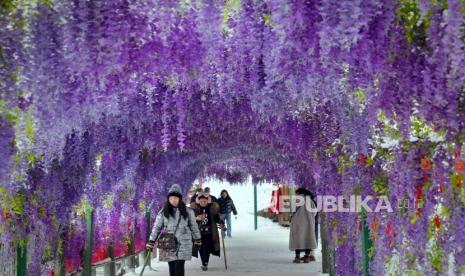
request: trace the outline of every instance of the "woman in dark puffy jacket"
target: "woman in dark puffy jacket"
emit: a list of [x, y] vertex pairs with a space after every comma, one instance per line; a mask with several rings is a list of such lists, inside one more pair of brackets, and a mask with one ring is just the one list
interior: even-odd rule
[[218, 204], [220, 205], [220, 218], [227, 223], [227, 235], [230, 239], [231, 237], [231, 212], [235, 215], [237, 220], [237, 211], [233, 201], [226, 190], [222, 190], [220, 196], [218, 200]]

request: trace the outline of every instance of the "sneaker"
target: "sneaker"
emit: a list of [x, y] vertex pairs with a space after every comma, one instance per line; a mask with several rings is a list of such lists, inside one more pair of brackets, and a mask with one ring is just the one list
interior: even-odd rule
[[202, 265], [201, 267], [203, 271], [207, 271], [208, 270], [208, 266], [206, 265]]
[[293, 263], [300, 263], [301, 262], [301, 258], [297, 257], [295, 257], [295, 260], [294, 258]]

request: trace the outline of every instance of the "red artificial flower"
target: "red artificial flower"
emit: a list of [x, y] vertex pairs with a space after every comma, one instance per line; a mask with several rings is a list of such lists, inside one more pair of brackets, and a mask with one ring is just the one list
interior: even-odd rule
[[394, 233], [393, 232], [394, 228], [391, 224], [390, 222], [389, 222], [386, 229], [386, 233], [387, 237], [392, 238], [394, 237]]
[[5, 211], [3, 211], [3, 215], [2, 215], [5, 220], [10, 219], [11, 218], [11, 214], [9, 212]]
[[415, 203], [418, 204], [419, 200], [422, 198], [423, 194], [421, 186], [417, 186], [416, 191]]
[[437, 229], [439, 229], [441, 227], [441, 223], [440, 219], [438, 215], [436, 215], [434, 219], [434, 222]]
[[418, 218], [421, 218], [422, 212], [421, 214], [421, 210], [419, 207], [417, 210], [417, 214], [416, 212]]
[[360, 154], [358, 158], [358, 162], [360, 166], [365, 166], [366, 164], [367, 157], [363, 154]]
[[454, 170], [456, 174], [464, 174], [465, 172], [465, 160], [458, 159], [456, 160], [455, 161]]
[[444, 190], [442, 182], [440, 184], [439, 192], [442, 193], [444, 192]]
[[369, 227], [371, 232], [374, 232], [376, 229], [376, 224], [375, 223], [371, 223]]
[[431, 169], [431, 162], [428, 158], [428, 157], [424, 156], [426, 157], [422, 158], [421, 163], [421, 169], [426, 172], [427, 171]]
[[454, 158], [459, 158], [461, 154], [460, 150], [459, 149], [455, 149], [454, 152]]
[[461, 188], [463, 183], [462, 184], [462, 180], [463, 179], [459, 178], [457, 180], [457, 187], [460, 188]]

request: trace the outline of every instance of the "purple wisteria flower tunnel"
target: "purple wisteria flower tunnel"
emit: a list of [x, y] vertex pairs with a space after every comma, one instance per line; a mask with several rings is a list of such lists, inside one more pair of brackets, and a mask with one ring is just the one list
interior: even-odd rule
[[[465, 2], [461, 0], [375, 0], [371, 1], [327, 0], [189, 0], [182, 1], [164, 0], [4, 0], [0, 7], [0, 244], [19, 246], [28, 241], [30, 276], [45, 273], [48, 263], [64, 256], [75, 266], [79, 265], [85, 234], [84, 209], [91, 207], [95, 212], [95, 248], [124, 243], [128, 236], [128, 224], [137, 226], [141, 241], [145, 235], [144, 208], [158, 211], [171, 184], [178, 183], [186, 194], [198, 178], [219, 178], [234, 184], [241, 183], [251, 174], [254, 184], [270, 181], [290, 183], [310, 189], [321, 195], [360, 195], [385, 196], [394, 203], [406, 199], [416, 203], [417, 208], [403, 209], [394, 204], [392, 213], [368, 213], [367, 220], [371, 234], [370, 269], [372, 275], [382, 275], [394, 269], [398, 275], [418, 271], [423, 275], [465, 272], [465, 188], [463, 183], [465, 176]], [[338, 275], [358, 275], [362, 273], [360, 218], [359, 213], [326, 213], [330, 247], [336, 251], [336, 271]], [[0, 271], [7, 269], [13, 255], [6, 254], [0, 261]]]

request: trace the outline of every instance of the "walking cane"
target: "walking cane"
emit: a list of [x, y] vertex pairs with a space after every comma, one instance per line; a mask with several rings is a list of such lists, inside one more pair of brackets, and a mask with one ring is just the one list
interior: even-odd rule
[[147, 250], [147, 254], [145, 258], [144, 265], [139, 276], [142, 276], [147, 265], [150, 259], [151, 253], [151, 251]]
[[226, 253], [224, 240], [225, 234], [225, 229], [223, 228], [221, 232], [222, 240], [223, 247], [223, 251], [225, 266], [226, 271], [227, 269], [227, 264]]

